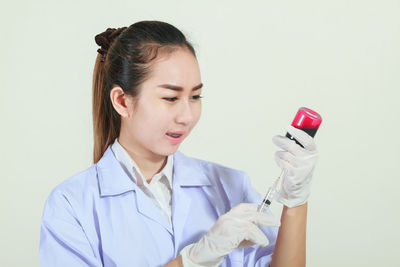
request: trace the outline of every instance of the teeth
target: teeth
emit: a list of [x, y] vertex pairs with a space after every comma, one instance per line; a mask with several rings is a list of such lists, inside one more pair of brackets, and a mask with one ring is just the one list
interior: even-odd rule
[[173, 137], [176, 138], [181, 136], [181, 134], [168, 134], [168, 135]]

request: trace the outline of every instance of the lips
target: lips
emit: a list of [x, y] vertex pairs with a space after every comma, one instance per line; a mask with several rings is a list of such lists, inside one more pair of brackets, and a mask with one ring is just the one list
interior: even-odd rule
[[183, 134], [183, 132], [169, 132], [165, 133], [169, 136], [170, 136], [174, 138], [178, 138], [182, 136]]
[[184, 137], [185, 132], [181, 132], [183, 131], [179, 132], [168, 132], [166, 133], [166, 137], [172, 145], [177, 145], [182, 142], [182, 141]]

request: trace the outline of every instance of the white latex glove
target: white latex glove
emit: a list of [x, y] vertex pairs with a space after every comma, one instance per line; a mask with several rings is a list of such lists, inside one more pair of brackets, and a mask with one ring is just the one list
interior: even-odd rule
[[274, 136], [273, 141], [276, 145], [284, 150], [275, 153], [275, 161], [284, 171], [283, 178], [280, 191], [277, 193], [276, 197], [277, 201], [289, 207], [294, 207], [304, 204], [307, 200], [310, 194], [312, 175], [317, 161], [318, 155], [317, 149], [313, 138], [303, 131], [289, 125], [287, 128], [287, 132], [295, 138], [300, 143], [305, 147], [303, 148], [294, 141], [284, 136]]
[[192, 267], [205, 266], [210, 267], [219, 266], [226, 255], [237, 248], [247, 248], [256, 245], [266, 246], [270, 243], [264, 233], [259, 229], [258, 225], [269, 226], [280, 226], [279, 221], [271, 215], [261, 212], [257, 212], [257, 205], [250, 203], [241, 203], [219, 217], [214, 225], [207, 234], [206, 234], [196, 243], [191, 244], [183, 248], [180, 253], [182, 257], [183, 267]]

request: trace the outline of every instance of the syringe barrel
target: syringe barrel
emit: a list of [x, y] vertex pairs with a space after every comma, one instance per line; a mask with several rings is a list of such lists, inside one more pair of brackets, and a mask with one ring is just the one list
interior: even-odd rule
[[265, 203], [264, 203], [260, 205], [258, 209], [259, 212], [265, 212], [265, 213], [267, 212], [270, 205]]

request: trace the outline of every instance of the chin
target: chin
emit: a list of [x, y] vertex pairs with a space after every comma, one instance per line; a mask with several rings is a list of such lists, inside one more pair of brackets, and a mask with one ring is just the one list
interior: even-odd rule
[[168, 148], [163, 151], [164, 152], [163, 155], [167, 156], [173, 154], [179, 149], [179, 145], [172, 147], [170, 147]]
[[155, 150], [152, 150], [153, 153], [160, 156], [168, 156], [175, 153], [178, 150], [179, 146], [175, 146], [177, 147], [165, 147], [161, 149], [160, 148]]
[[167, 156], [173, 154], [178, 150], [179, 146], [177, 146], [177, 147], [173, 149], [169, 149], [169, 150], [166, 154]]

